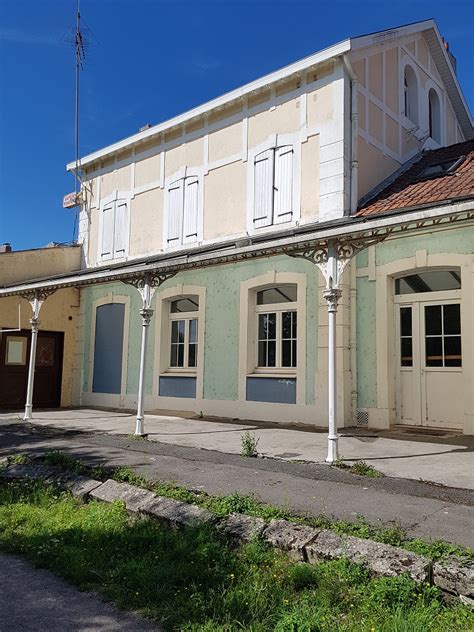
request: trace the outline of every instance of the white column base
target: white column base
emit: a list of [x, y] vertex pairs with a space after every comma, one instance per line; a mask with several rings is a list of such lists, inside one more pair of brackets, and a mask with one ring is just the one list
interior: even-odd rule
[[147, 435], [144, 431], [144, 417], [142, 416], [137, 416], [136, 421], [136, 427], [134, 435], [137, 436], [142, 437], [146, 437]]
[[334, 436], [328, 436], [328, 454], [326, 460], [327, 463], [332, 464], [339, 459], [338, 450], [338, 435]]

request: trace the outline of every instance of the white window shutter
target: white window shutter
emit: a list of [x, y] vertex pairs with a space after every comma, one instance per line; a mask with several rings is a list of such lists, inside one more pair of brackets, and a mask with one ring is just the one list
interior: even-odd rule
[[122, 257], [126, 255], [126, 246], [128, 230], [127, 221], [127, 206], [125, 200], [117, 200], [115, 204], [115, 215], [114, 238], [114, 257]]
[[168, 190], [168, 215], [167, 238], [168, 245], [179, 245], [181, 241], [181, 220], [183, 212], [183, 179], [171, 184]]
[[292, 219], [293, 209], [293, 146], [284, 146], [276, 149], [275, 154], [275, 171], [274, 194], [274, 224], [287, 222]]
[[197, 177], [187, 177], [184, 182], [184, 202], [183, 225], [183, 243], [189, 243], [197, 241], [198, 225], [198, 205], [199, 185]]
[[255, 228], [271, 225], [273, 220], [272, 215], [273, 193], [273, 170], [274, 150], [269, 150], [259, 154], [255, 157], [254, 168], [254, 204], [253, 223]]
[[109, 259], [113, 257], [114, 224], [114, 213], [115, 203], [110, 204], [105, 206], [102, 211], [102, 234], [101, 257], [103, 259]]

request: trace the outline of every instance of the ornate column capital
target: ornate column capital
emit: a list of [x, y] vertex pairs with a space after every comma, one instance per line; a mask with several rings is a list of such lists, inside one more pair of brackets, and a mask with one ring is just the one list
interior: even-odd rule
[[323, 296], [327, 302], [328, 310], [329, 313], [333, 312], [337, 312], [338, 304], [340, 298], [342, 294], [342, 290], [336, 287], [332, 287], [327, 289], [323, 291]]
[[148, 308], [144, 308], [140, 310], [140, 315], [142, 318], [142, 324], [144, 327], [148, 327], [150, 325], [154, 311], [153, 309]]

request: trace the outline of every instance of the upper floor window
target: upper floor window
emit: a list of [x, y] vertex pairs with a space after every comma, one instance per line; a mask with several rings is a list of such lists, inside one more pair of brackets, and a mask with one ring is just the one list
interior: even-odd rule
[[198, 236], [199, 196], [199, 180], [197, 176], [183, 177], [169, 185], [167, 193], [168, 197], [168, 213], [167, 242], [169, 246], [183, 245], [197, 241]]
[[291, 221], [293, 214], [293, 166], [294, 150], [292, 145], [277, 147], [262, 152], [255, 156], [254, 163], [254, 195], [253, 224], [254, 228], [258, 228]]
[[170, 319], [170, 369], [194, 369], [197, 367], [198, 349], [198, 324], [199, 296], [184, 297], [171, 301], [169, 317]]
[[418, 124], [418, 84], [416, 74], [411, 66], [407, 65], [404, 71], [404, 112], [406, 117], [413, 123]]
[[258, 291], [256, 303], [257, 329], [257, 369], [273, 369], [296, 368], [297, 364], [297, 284], [285, 284]]
[[441, 144], [441, 112], [439, 96], [435, 90], [431, 88], [428, 95], [429, 117], [429, 133], [431, 138], [438, 143]]
[[104, 205], [102, 209], [102, 228], [101, 251], [101, 259], [105, 260], [123, 257], [126, 256], [127, 245], [128, 241], [128, 216], [126, 199], [118, 199]]

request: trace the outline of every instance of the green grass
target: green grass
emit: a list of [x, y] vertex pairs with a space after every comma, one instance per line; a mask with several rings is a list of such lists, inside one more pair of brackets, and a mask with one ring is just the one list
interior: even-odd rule
[[364, 476], [372, 478], [380, 478], [385, 476], [381, 471], [377, 470], [374, 466], [364, 461], [358, 461], [349, 466], [344, 460], [342, 456], [332, 463], [332, 467], [346, 470], [353, 474]]
[[244, 457], [255, 458], [258, 456], [258, 452], [257, 447], [259, 442], [259, 438], [256, 438], [254, 434], [250, 433], [249, 431], [245, 431], [241, 436], [241, 456]]
[[[331, 520], [323, 515], [316, 517], [298, 515], [285, 508], [262, 503], [252, 496], [236, 493], [222, 497], [189, 490], [184, 487], [167, 482], [152, 482], [137, 474], [131, 468], [125, 467], [108, 468], [101, 465], [89, 466], [61, 451], [51, 451], [33, 461], [55, 466], [100, 480], [112, 479], [148, 489], [161, 496], [200, 506], [211, 511], [220, 517], [224, 517], [234, 512], [262, 518], [268, 521], [272, 519], [283, 519], [319, 528], [330, 529], [342, 535], [351, 535], [401, 547], [437, 561], [448, 557], [455, 556], [462, 561], [474, 561], [474, 551], [468, 548], [452, 544], [439, 540], [428, 542], [418, 539], [410, 539], [400, 527], [396, 525], [389, 527], [370, 523], [360, 515], [355, 521]], [[32, 462], [31, 457], [15, 456], [9, 458], [9, 462]]]
[[239, 550], [231, 550], [214, 529], [209, 527], [191, 528], [175, 532], [146, 519], [132, 520], [120, 503], [108, 504], [92, 502], [82, 505], [69, 495], [38, 482], [2, 482], [0, 486], [0, 550], [21, 554], [40, 566], [48, 568], [82, 589], [99, 591], [122, 607], [138, 611], [158, 621], [168, 630], [198, 630], [208, 632], [226, 632], [246, 630], [253, 632], [418, 632], [466, 632], [474, 629], [474, 614], [464, 605], [450, 607], [443, 604], [438, 589], [426, 585], [417, 585], [407, 577], [375, 579], [362, 567], [343, 560], [312, 565], [295, 563], [256, 540]]

